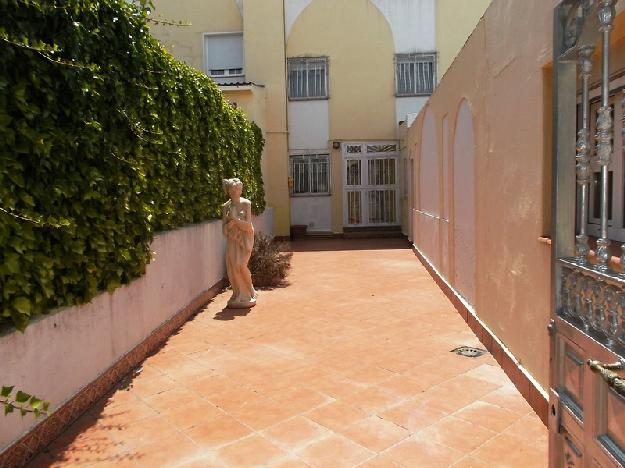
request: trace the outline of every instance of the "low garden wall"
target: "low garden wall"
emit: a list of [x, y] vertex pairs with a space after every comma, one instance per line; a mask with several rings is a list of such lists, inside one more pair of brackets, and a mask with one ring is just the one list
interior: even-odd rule
[[[221, 221], [214, 220], [158, 234], [152, 242], [153, 260], [147, 267], [145, 275], [111, 293], [101, 293], [87, 304], [62, 308], [33, 320], [24, 332], [13, 331], [0, 337], [1, 380], [3, 384], [9, 384], [50, 401], [52, 411], [60, 407], [122, 359], [128, 353], [143, 342], [161, 326], [196, 301], [198, 307], [202, 305], [201, 299], [211, 287], [219, 284], [225, 274], [224, 248], [225, 242], [221, 232]], [[23, 418], [16, 412], [7, 416], [0, 425], [0, 453], [40, 422], [29, 415]], [[273, 211], [268, 208], [262, 215], [255, 217], [254, 223], [257, 231], [272, 235]]]
[[151, 16], [149, 2], [130, 2], [123, 0], [65, 0], [59, 4], [43, 0], [0, 2], [0, 89], [0, 280], [0, 330], [8, 330], [0, 335], [0, 383], [50, 401], [52, 413], [40, 421], [10, 413], [0, 424], [0, 466], [22, 466], [188, 319], [218, 292], [224, 273], [224, 245], [219, 218], [224, 197], [222, 182], [225, 177], [238, 177], [245, 186], [244, 197], [249, 198], [259, 231], [271, 232], [271, 211], [266, 211], [261, 167], [264, 139], [260, 128], [225, 100], [218, 87], [207, 75], [173, 59], [150, 34]]

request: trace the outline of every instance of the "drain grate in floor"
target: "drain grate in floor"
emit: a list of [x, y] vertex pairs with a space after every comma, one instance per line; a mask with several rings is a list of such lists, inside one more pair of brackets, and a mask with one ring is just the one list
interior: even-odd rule
[[473, 358], [481, 356], [488, 351], [478, 348], [467, 346], [460, 346], [450, 351], [460, 355]]

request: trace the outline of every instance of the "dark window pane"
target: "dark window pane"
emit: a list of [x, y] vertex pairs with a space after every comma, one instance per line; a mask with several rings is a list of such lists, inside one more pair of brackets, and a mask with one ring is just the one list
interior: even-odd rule
[[[600, 218], [601, 214], [601, 195], [602, 183], [600, 171], [593, 174], [593, 184], [594, 190], [593, 199], [593, 218]], [[608, 219], [611, 220], [612, 218], [613, 192], [613, 171], [609, 171], [608, 174]]]

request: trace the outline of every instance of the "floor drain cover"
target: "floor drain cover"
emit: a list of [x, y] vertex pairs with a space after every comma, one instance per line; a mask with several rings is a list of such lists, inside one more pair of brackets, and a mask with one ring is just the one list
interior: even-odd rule
[[482, 356], [485, 352], [486, 354], [486, 350], [481, 349], [467, 346], [460, 346], [460, 347], [453, 349], [451, 352], [467, 357], [477, 357]]

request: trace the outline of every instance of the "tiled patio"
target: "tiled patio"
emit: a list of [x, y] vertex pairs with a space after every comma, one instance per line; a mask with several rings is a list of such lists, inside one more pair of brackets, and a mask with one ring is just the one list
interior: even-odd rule
[[390, 240], [322, 240], [297, 242], [288, 286], [261, 292], [258, 305], [248, 313], [223, 310], [229, 293], [222, 293], [201, 313], [191, 320], [110, 396], [87, 413], [30, 466], [157, 466], [211, 467], [215, 466], [416, 467], [542, 467], [547, 465], [547, 430], [490, 355], [470, 359], [449, 352], [458, 345], [481, 345], [402, 239]]

